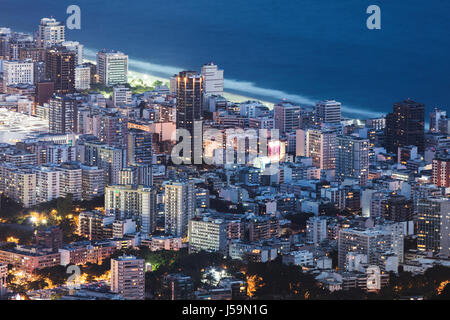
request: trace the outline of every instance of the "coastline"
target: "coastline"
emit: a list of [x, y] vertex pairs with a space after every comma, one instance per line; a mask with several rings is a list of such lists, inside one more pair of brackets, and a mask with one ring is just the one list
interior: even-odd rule
[[[150, 86], [156, 81], [161, 81], [165, 83], [170, 81], [170, 79], [166, 77], [160, 76], [155, 75], [147, 72], [142, 72], [134, 70], [131, 68], [129, 68], [128, 73], [128, 82], [135, 80], [142, 80], [144, 84]], [[251, 100], [252, 101], [259, 101], [269, 107], [269, 109], [273, 109], [275, 103], [267, 101], [262, 100], [254, 97], [246, 96], [225, 91], [224, 92], [223, 96], [227, 99], [233, 102], [242, 102]], [[84, 62], [96, 63], [96, 61], [89, 59], [84, 59]]]

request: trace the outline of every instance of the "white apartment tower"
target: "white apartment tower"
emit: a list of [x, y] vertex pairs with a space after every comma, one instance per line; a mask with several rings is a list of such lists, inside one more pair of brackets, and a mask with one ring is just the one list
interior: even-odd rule
[[180, 182], [169, 182], [165, 183], [165, 229], [166, 233], [179, 237], [186, 237], [188, 232], [188, 221], [194, 216], [195, 206], [195, 200], [194, 183], [191, 181], [184, 181]]
[[65, 163], [57, 167], [60, 172], [60, 197], [66, 197], [71, 193], [73, 200], [77, 201], [82, 199], [82, 169], [77, 164], [73, 163]]
[[34, 84], [34, 63], [30, 60], [21, 60], [23, 61], [13, 60], [9, 61], [5, 60], [3, 63], [3, 85], [5, 89], [7, 85], [26, 84]]
[[102, 50], [97, 53], [97, 72], [99, 76], [99, 82], [107, 86], [113, 86], [117, 84], [124, 84], [128, 82], [128, 56], [121, 52], [116, 51], [112, 51]]
[[80, 64], [75, 67], [75, 89], [81, 91], [90, 89], [91, 75], [91, 69], [89, 65], [85, 64]]
[[228, 224], [222, 219], [217, 219], [210, 217], [195, 217], [189, 221], [188, 237], [189, 239], [189, 251], [190, 253], [202, 251], [227, 253], [227, 230]]
[[47, 48], [61, 43], [65, 41], [65, 26], [60, 24], [56, 19], [52, 18], [42, 18], [38, 29], [36, 42], [39, 47]]
[[115, 107], [124, 106], [132, 104], [132, 93], [130, 89], [122, 85], [118, 85], [113, 88], [113, 103]]
[[296, 154], [299, 156], [304, 156], [312, 158], [312, 165], [320, 169], [327, 170], [335, 169], [336, 149], [336, 142], [337, 134], [333, 131], [326, 131], [314, 129], [310, 129], [305, 131], [301, 130], [297, 130], [296, 135], [297, 144], [296, 149]]
[[369, 140], [347, 135], [347, 136], [337, 136], [336, 163], [336, 175], [337, 179], [342, 181], [346, 178], [353, 178], [358, 179], [360, 185], [364, 185], [368, 182], [369, 164]]
[[148, 235], [156, 230], [156, 190], [149, 187], [125, 185], [114, 185], [105, 188], [105, 210], [107, 214], [115, 215], [119, 219], [133, 218], [137, 223], [141, 231], [144, 235]]
[[347, 267], [348, 261], [347, 255], [352, 254], [362, 254], [366, 256], [368, 264], [379, 265], [381, 256], [383, 253], [392, 252], [393, 247], [392, 244], [393, 236], [390, 231], [366, 229], [347, 228], [339, 230], [338, 243], [338, 266], [339, 272], [345, 271]]
[[201, 74], [204, 79], [204, 95], [209, 95], [207, 96], [215, 95], [219, 96], [223, 95], [224, 85], [224, 70], [217, 69], [219, 67], [212, 62], [211, 63], [203, 65], [201, 70]]
[[60, 171], [50, 166], [41, 166], [35, 170], [36, 174], [36, 191], [37, 203], [47, 202], [58, 198], [60, 193]]
[[321, 217], [312, 217], [308, 219], [307, 223], [307, 227], [306, 231], [307, 241], [316, 245], [321, 244], [319, 243], [327, 238], [327, 222], [325, 218]]

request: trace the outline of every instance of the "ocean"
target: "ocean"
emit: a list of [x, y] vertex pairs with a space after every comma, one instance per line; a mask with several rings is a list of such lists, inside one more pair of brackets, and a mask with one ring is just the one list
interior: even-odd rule
[[[0, 26], [7, 26], [19, 31], [34, 32], [41, 18], [52, 16], [61, 21], [67, 19], [66, 8], [74, 3], [81, 8], [81, 30], [67, 30], [66, 39], [82, 42], [86, 48], [86, 56], [92, 59], [96, 50], [104, 48], [121, 50], [130, 56], [130, 69], [166, 78], [184, 69], [200, 70], [203, 64], [213, 61], [225, 70], [225, 89], [230, 92], [275, 103], [284, 98], [307, 106], [323, 99], [335, 99], [343, 103], [344, 114], [365, 117], [375, 116], [391, 111], [393, 103], [409, 98], [426, 104], [428, 111], [436, 106], [449, 110], [450, 92], [450, 18], [450, 0], [392, 0], [388, 1], [370, 0], [226, 0], [136, 0], [132, 1], [68, 0], [0, 0]], [[381, 8], [381, 30], [370, 30], [366, 28], [367, 6], [376, 4]]]

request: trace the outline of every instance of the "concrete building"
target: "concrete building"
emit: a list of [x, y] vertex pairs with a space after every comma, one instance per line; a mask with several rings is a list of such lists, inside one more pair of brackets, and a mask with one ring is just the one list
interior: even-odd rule
[[334, 100], [324, 100], [326, 101], [321, 101], [316, 104], [315, 109], [316, 116], [318, 121], [322, 123], [339, 123], [341, 120], [341, 103]]
[[49, 129], [50, 133], [57, 134], [63, 134], [75, 132], [77, 131], [77, 111], [79, 103], [76, 98], [70, 95], [55, 95], [50, 99], [49, 110]]
[[145, 296], [145, 276], [144, 269], [145, 259], [138, 259], [133, 256], [122, 256], [117, 258], [111, 259], [111, 291], [122, 295], [124, 299], [135, 300], [144, 300]]
[[122, 85], [118, 85], [113, 87], [113, 103], [115, 107], [131, 105], [132, 103], [132, 93], [130, 89]]
[[4, 195], [13, 200], [28, 208], [36, 204], [36, 174], [31, 167], [27, 168], [21, 168], [9, 163], [4, 163], [0, 165], [0, 190]]
[[62, 94], [73, 93], [75, 90], [75, 61], [76, 57], [74, 52], [68, 50], [63, 47], [53, 47], [47, 50], [46, 56], [45, 65], [46, 78], [50, 80], [54, 83], [54, 89], [56, 93]]
[[380, 253], [392, 250], [392, 239], [391, 235], [388, 231], [348, 228], [339, 230], [338, 245], [338, 265], [339, 273], [347, 269], [347, 255], [350, 253], [355, 253], [362, 254], [367, 256], [367, 263], [375, 265], [379, 265]]
[[51, 249], [43, 249], [38, 247], [32, 246], [22, 246], [18, 245], [13, 248], [6, 248], [0, 249], [0, 263], [5, 264], [11, 264], [13, 267], [31, 274], [36, 270], [60, 265], [61, 258], [61, 254], [59, 252], [55, 252]]
[[99, 76], [99, 82], [106, 86], [113, 86], [117, 84], [126, 84], [128, 81], [128, 56], [121, 52], [115, 51], [102, 50], [97, 53], [97, 72]]
[[319, 130], [313, 129], [307, 130], [297, 130], [296, 135], [296, 156], [304, 156], [312, 158], [312, 165], [320, 169], [327, 170], [331, 170], [335, 169], [336, 155], [337, 133], [334, 131]]
[[91, 81], [91, 66], [87, 64], [80, 64], [75, 67], [75, 89], [81, 91], [90, 89]]
[[432, 174], [433, 184], [438, 187], [442, 187], [446, 188], [450, 187], [450, 154], [440, 154], [435, 157], [432, 162]]
[[139, 130], [130, 129], [127, 137], [127, 165], [152, 165], [153, 159], [153, 144], [152, 133], [147, 132]]
[[36, 42], [39, 47], [47, 48], [55, 45], [63, 43], [65, 40], [65, 26], [53, 18], [42, 18], [39, 25], [38, 29]]
[[9, 61], [3, 61], [3, 87], [6, 88], [7, 86], [21, 84], [30, 84], [30, 85], [34, 83], [34, 63], [30, 60], [11, 60]]
[[47, 202], [56, 199], [60, 196], [60, 171], [53, 167], [49, 166], [42, 166], [35, 169], [36, 177], [36, 199], [37, 203]]
[[195, 210], [195, 192], [194, 183], [191, 181], [187, 181], [173, 182], [171, 181], [164, 184], [165, 193], [164, 197], [165, 209], [165, 230], [168, 234], [179, 237], [186, 237], [188, 233], [188, 223], [191, 218], [193, 218]]
[[289, 252], [289, 253], [282, 256], [282, 260], [284, 264], [290, 265], [305, 266], [313, 266], [313, 253], [309, 251], [305, 250], [301, 251], [297, 251]]
[[417, 236], [418, 234], [417, 246], [419, 251], [424, 252], [431, 253], [435, 255], [439, 254], [445, 257], [450, 256], [450, 199], [446, 198], [431, 198], [418, 200], [418, 211]]
[[75, 65], [82, 65], [83, 63], [83, 50], [84, 46], [77, 41], [65, 41], [60, 44], [70, 51], [74, 52], [75, 54], [76, 59], [75, 60]]
[[288, 102], [283, 102], [274, 106], [274, 128], [280, 130], [280, 135], [284, 134], [286, 133], [300, 128], [300, 121], [301, 107]]
[[82, 200], [82, 170], [79, 165], [80, 164], [74, 163], [65, 163], [56, 168], [60, 171], [60, 197], [67, 197], [70, 193], [74, 201]]
[[336, 163], [336, 176], [338, 180], [342, 181], [346, 178], [353, 178], [358, 179], [360, 185], [364, 185], [368, 182], [369, 164], [369, 141], [370, 140], [352, 136], [337, 136]]
[[111, 215], [105, 215], [98, 211], [86, 211], [79, 214], [78, 233], [81, 236], [89, 239], [90, 240], [100, 240], [105, 239], [110, 237], [109, 233], [106, 229], [107, 226], [112, 226], [115, 219], [115, 217]]
[[87, 166], [81, 165], [82, 173], [82, 200], [91, 200], [104, 194], [105, 183], [104, 174], [104, 170], [94, 166]]
[[8, 266], [5, 264], [0, 264], [0, 297], [4, 296], [7, 292], [7, 282], [8, 270]]
[[318, 245], [322, 241], [326, 239], [327, 237], [327, 222], [326, 218], [320, 217], [312, 217], [307, 220], [306, 234], [306, 238], [309, 243], [313, 243], [314, 245]]
[[105, 185], [115, 185], [120, 184], [119, 179], [120, 170], [122, 169], [123, 165], [123, 161], [124, 153], [122, 149], [114, 147], [112, 147], [97, 141], [92, 142], [85, 142], [83, 147], [84, 149], [84, 164], [91, 166], [96, 166], [99, 168], [104, 170]]
[[221, 96], [223, 95], [224, 81], [224, 71], [219, 69], [218, 70], [218, 66], [212, 62], [209, 64], [202, 65], [201, 74], [204, 80], [204, 94], [209, 96], [212, 95]]
[[219, 252], [225, 255], [227, 254], [227, 223], [222, 219], [217, 219], [210, 217], [194, 217], [189, 222], [188, 234], [189, 244], [189, 252], [197, 252], [201, 251], [214, 252]]
[[117, 219], [122, 219], [131, 218], [136, 221], [139, 230], [144, 235], [148, 235], [156, 230], [156, 190], [150, 187], [125, 185], [113, 185], [105, 188], [105, 210], [107, 214], [115, 215]]

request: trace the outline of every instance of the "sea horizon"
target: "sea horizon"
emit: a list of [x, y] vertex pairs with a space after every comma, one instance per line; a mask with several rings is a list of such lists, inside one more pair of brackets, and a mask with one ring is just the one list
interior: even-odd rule
[[[344, 0], [338, 3], [326, 0], [319, 5], [310, 0], [292, 1], [276, 4], [268, 0], [258, 2], [259, 8], [251, 1], [245, 4], [232, 1], [227, 5], [220, 2], [211, 3], [201, 0], [189, 3], [171, 1], [138, 1], [127, 4], [114, 0], [100, 7], [95, 2], [81, 0], [77, 3], [82, 11], [81, 30], [67, 30], [66, 39], [82, 43], [85, 47], [85, 58], [95, 60], [95, 52], [102, 48], [118, 50], [129, 55], [129, 70], [166, 80], [172, 75], [186, 69], [200, 70], [201, 66], [212, 61], [225, 71], [225, 92], [241, 97], [273, 104], [285, 100], [310, 107], [319, 101], [333, 99], [342, 103], [343, 115], [363, 118], [376, 117], [391, 112], [393, 104], [409, 98], [425, 104], [427, 114], [435, 107], [448, 110], [450, 64], [445, 54], [450, 48], [450, 41], [445, 33], [445, 28], [437, 28], [434, 20], [444, 27], [450, 24], [444, 13], [450, 11], [450, 3], [432, 0], [432, 5], [421, 8], [419, 0], [400, 0], [393, 3], [382, 3], [382, 30], [368, 31], [365, 25], [367, 16], [365, 12], [369, 1]], [[39, 7], [30, 0], [23, 0], [30, 8], [19, 22], [8, 14], [17, 9], [13, 1], [5, 0], [4, 12], [0, 14], [0, 25], [28, 33], [34, 32], [41, 18], [52, 16], [65, 23], [65, 10], [72, 2], [65, 0], [45, 6], [46, 0]], [[277, 23], [278, 19], [283, 19], [283, 23]], [[123, 15], [131, 18], [122, 20]], [[433, 12], [426, 15], [422, 11]]]

